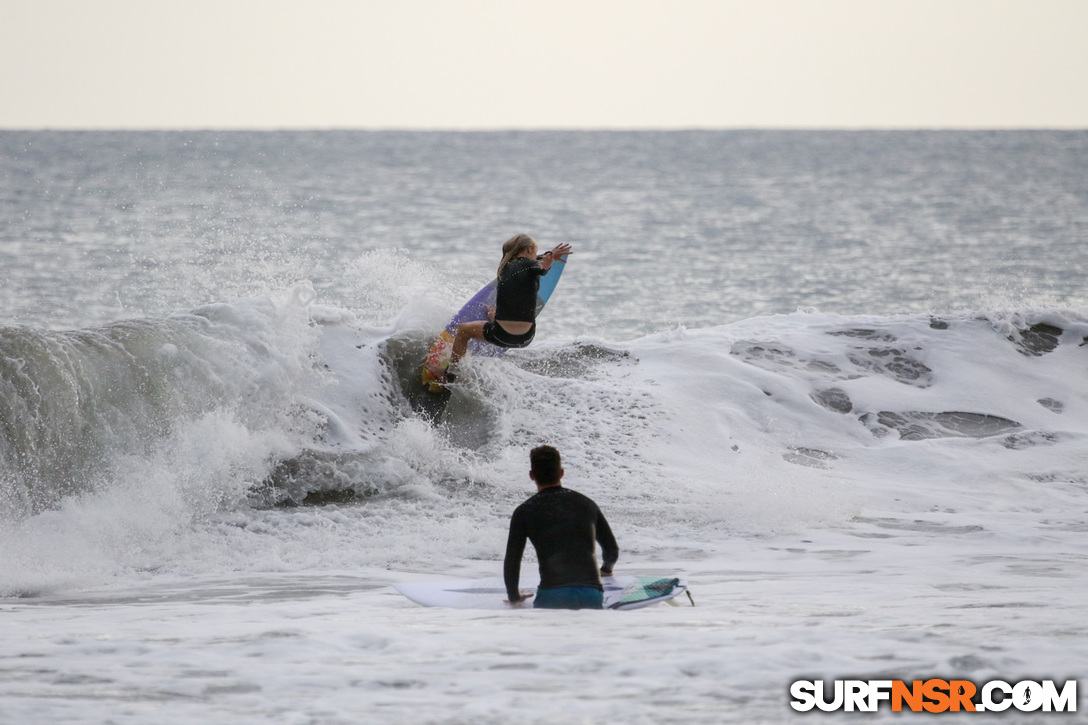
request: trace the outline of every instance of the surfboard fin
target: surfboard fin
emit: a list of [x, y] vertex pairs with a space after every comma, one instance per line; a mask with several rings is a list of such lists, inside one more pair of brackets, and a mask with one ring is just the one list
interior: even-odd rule
[[[682, 606], [678, 602], [675, 598], [666, 600], [666, 603], [671, 606], [676, 607]], [[685, 592], [693, 608], [695, 606], [690, 590], [685, 589]]]

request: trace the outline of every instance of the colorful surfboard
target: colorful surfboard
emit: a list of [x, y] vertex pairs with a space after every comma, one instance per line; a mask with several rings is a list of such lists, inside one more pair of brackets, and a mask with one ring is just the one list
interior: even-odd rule
[[[497, 279], [493, 279], [476, 293], [453, 317], [432, 345], [428, 352], [421, 370], [421, 383], [431, 393], [441, 393], [446, 390], [431, 373], [429, 369], [445, 369], [448, 365], [457, 328], [461, 323], [487, 320], [489, 311], [495, 304]], [[556, 286], [566, 265], [561, 259], [552, 264], [547, 274], [541, 277], [536, 310], [538, 315], [548, 301]], [[470, 353], [496, 356], [504, 353], [506, 349], [472, 339], [469, 348]]]

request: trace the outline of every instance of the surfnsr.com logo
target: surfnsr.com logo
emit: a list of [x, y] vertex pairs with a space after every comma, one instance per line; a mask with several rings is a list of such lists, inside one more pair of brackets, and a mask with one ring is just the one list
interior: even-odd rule
[[791, 708], [805, 713], [816, 708], [822, 711], [876, 712], [885, 701], [895, 713], [906, 709], [916, 712], [1001, 712], [1011, 708], [1023, 712], [1075, 712], [1077, 708], [1077, 680], [1066, 681], [1060, 688], [1053, 680], [1032, 681], [1027, 680], [1012, 684], [999, 680], [990, 681], [979, 687], [967, 680], [927, 679], [908, 682], [900, 680], [835, 680], [832, 687], [826, 687], [824, 681], [801, 680], [793, 682], [790, 688]]

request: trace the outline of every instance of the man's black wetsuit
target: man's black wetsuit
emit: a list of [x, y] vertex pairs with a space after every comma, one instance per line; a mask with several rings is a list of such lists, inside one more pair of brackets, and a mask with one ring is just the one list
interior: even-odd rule
[[521, 562], [526, 540], [531, 541], [537, 553], [540, 573], [540, 589], [567, 587], [589, 587], [602, 590], [595, 554], [596, 542], [602, 546], [603, 571], [610, 572], [618, 558], [618, 546], [609, 525], [597, 505], [589, 498], [575, 491], [557, 486], [542, 489], [518, 507], [512, 515], [504, 567], [504, 576], [509, 600], [514, 603], [520, 599], [518, 587]]

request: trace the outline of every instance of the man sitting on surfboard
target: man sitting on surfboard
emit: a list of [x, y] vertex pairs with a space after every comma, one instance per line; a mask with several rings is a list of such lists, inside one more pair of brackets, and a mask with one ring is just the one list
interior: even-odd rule
[[[564, 473], [559, 452], [554, 447], [545, 445], [533, 449], [530, 454], [530, 478], [536, 483], [537, 493], [519, 506], [512, 515], [504, 565], [504, 577], [509, 603], [517, 604], [525, 599], [519, 590], [520, 567], [526, 540], [531, 541], [536, 551], [539, 564], [540, 581], [533, 608], [572, 609], [601, 609], [603, 600], [601, 575], [610, 576], [619, 554], [618, 546], [604, 515], [591, 499], [575, 491], [563, 488], [561, 482]], [[598, 571], [595, 554], [598, 541], [602, 549], [602, 565]]]
[[503, 244], [503, 259], [498, 267], [497, 278], [496, 307], [490, 320], [466, 322], [458, 326], [449, 363], [445, 370], [429, 369], [430, 374], [440, 383], [449, 382], [453, 377], [446, 372], [466, 354], [469, 341], [475, 338], [504, 348], [520, 348], [529, 345], [535, 336], [535, 320], [540, 277], [546, 275], [555, 261], [565, 262], [573, 248], [568, 244], [560, 244], [538, 258], [536, 241], [528, 234], [518, 234]]

